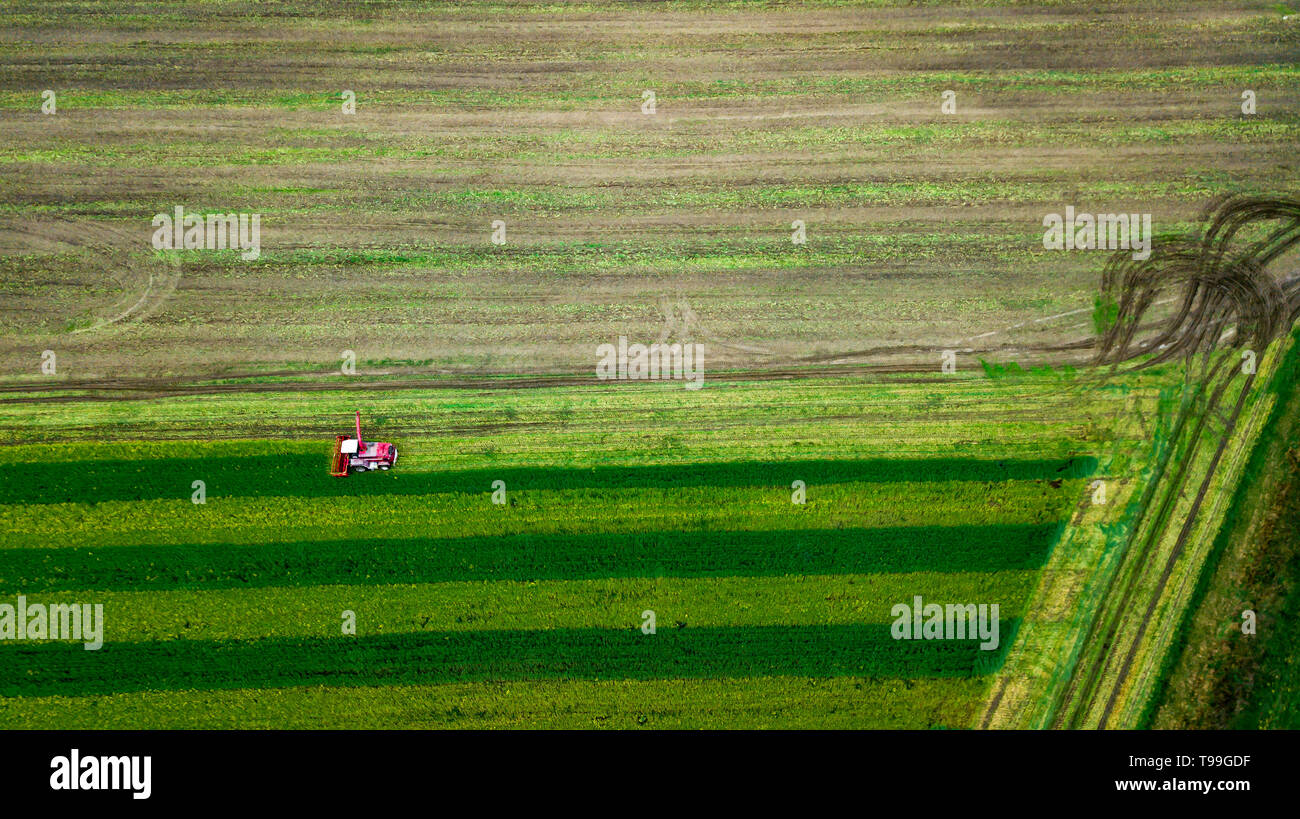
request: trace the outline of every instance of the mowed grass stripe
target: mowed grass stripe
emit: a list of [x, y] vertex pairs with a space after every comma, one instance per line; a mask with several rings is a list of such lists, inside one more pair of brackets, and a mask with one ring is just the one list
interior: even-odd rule
[[[968, 378], [960, 371], [939, 390], [926, 379], [859, 382], [831, 381], [826, 376], [782, 382], [730, 381], [689, 393], [678, 386], [629, 382], [617, 389], [547, 387], [474, 391], [442, 388], [357, 392], [342, 384], [332, 391], [237, 394], [163, 398], [134, 404], [125, 417], [116, 401], [0, 404], [0, 464], [19, 470], [44, 461], [139, 460], [173, 457], [206, 458], [286, 453], [323, 457], [334, 432], [343, 431], [357, 405], [368, 407], [364, 423], [376, 440], [395, 440], [402, 450], [400, 472], [516, 467], [581, 467], [672, 462], [827, 460], [858, 458], [1064, 459], [1087, 447], [1078, 418], [1050, 410], [1064, 402], [1076, 411], [1100, 415], [1128, 400], [1151, 396], [1168, 374], [1168, 366], [1128, 377], [1134, 395], [1113, 390], [1078, 390], [1061, 377], [1035, 373], [1004, 380]], [[663, 431], [661, 439], [610, 435], [609, 417], [617, 416], [625, 428]], [[0, 276], [18, 277], [38, 260], [25, 258], [9, 266], [0, 257]], [[293, 263], [284, 274], [299, 276], [314, 269]], [[13, 396], [40, 394], [43, 385], [29, 377], [32, 392]], [[1139, 431], [1123, 424], [1115, 434], [1137, 435]], [[231, 418], [245, 438], [231, 439]], [[313, 436], [313, 440], [282, 438], [286, 433]], [[333, 270], [346, 259], [318, 267]], [[67, 423], [72, 406], [77, 424]], [[415, 282], [427, 289], [427, 275]]]
[[409, 496], [231, 498], [209, 495], [201, 506], [184, 499], [0, 507], [0, 530], [6, 533], [0, 549], [167, 545], [191, 543], [262, 543], [325, 539], [481, 537], [538, 534], [643, 532], [684, 528], [703, 531], [792, 530], [942, 525], [958, 522], [967, 525], [1042, 523], [1065, 518], [1084, 490], [1084, 479], [1058, 482], [1009, 481], [989, 484], [957, 481], [902, 484], [808, 484], [805, 504], [791, 504], [791, 488], [711, 487], [508, 491], [508, 504], [493, 505], [490, 492]]
[[224, 690], [148, 691], [103, 695], [14, 698], [0, 708], [0, 729], [57, 726], [67, 729], [442, 729], [681, 728], [755, 729], [968, 728], [988, 685], [987, 678], [882, 679], [856, 677], [804, 678], [778, 676], [737, 679], [623, 680], [513, 680], [508, 682], [364, 687], [309, 686]]
[[676, 576], [765, 576], [795, 574], [860, 574], [915, 571], [988, 572], [1041, 567], [1065, 525], [1062, 521], [1044, 524], [779, 531], [658, 531], [610, 534], [537, 535], [432, 539], [378, 539], [252, 544], [196, 544], [134, 547], [6, 550], [0, 568], [0, 590], [13, 594], [65, 589], [131, 590], [414, 583], [475, 580], [527, 580]]
[[1002, 619], [997, 650], [982, 651], [977, 640], [894, 640], [887, 625], [767, 626], [740, 628], [678, 628], [666, 625], [650, 636], [637, 629], [573, 629], [447, 632], [359, 637], [268, 639], [249, 641], [171, 641], [107, 644], [96, 652], [61, 644], [16, 644], [0, 653], [9, 672], [0, 683], [0, 694], [7, 696], [76, 695], [171, 689], [259, 688], [313, 684], [346, 685], [418, 684], [475, 680], [735, 678], [780, 675], [807, 677], [969, 677], [992, 673], [999, 666], [1019, 622]]
[[88, 589], [64, 592], [56, 596], [28, 596], [27, 605], [77, 600], [103, 604], [106, 621], [105, 639], [115, 642], [177, 639], [218, 640], [276, 637], [338, 637], [342, 611], [354, 611], [360, 635], [437, 631], [579, 628], [625, 628], [641, 624], [641, 612], [650, 608], [664, 624], [686, 623], [687, 627], [781, 625], [823, 625], [892, 622], [891, 608], [919, 594], [932, 603], [998, 603], [1003, 618], [1021, 615], [1038, 576], [1034, 569], [986, 574], [929, 572], [898, 574], [723, 578], [624, 578], [619, 580], [463, 582], [386, 586], [316, 586], [293, 589], [275, 588], [117, 592]]
[[987, 686], [985, 678], [907, 679], [766, 677], [745, 679], [631, 680], [610, 681], [550, 680], [345, 688], [325, 686], [199, 691], [151, 691], [77, 697], [13, 698], [0, 711], [0, 728], [26, 728], [54, 724], [70, 729], [331, 729], [492, 729], [638, 728], [677, 729], [856, 729], [865, 728], [920, 729], [968, 727]]
[[0, 504], [82, 503], [179, 497], [188, 493], [193, 480], [204, 480], [208, 495], [244, 497], [398, 495], [474, 492], [488, 490], [497, 479], [516, 489], [646, 488], [766, 486], [786, 488], [795, 477], [811, 485], [853, 482], [888, 483], [940, 481], [969, 481], [988, 482], [1082, 477], [1094, 471], [1096, 459], [1081, 457], [1060, 460], [886, 459], [674, 464], [646, 466], [600, 466], [588, 468], [488, 468], [441, 472], [406, 472], [399, 470], [341, 479], [328, 475], [328, 445], [322, 445], [320, 455], [284, 453], [228, 458], [158, 458], [147, 460], [48, 461], [24, 464], [22, 479], [0, 483]]

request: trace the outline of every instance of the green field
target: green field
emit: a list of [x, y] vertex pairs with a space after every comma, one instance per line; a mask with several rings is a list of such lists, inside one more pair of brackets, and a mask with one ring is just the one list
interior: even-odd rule
[[[1295, 193], [1300, 93], [1297, 29], [1271, 4], [1254, 0], [1072, 4], [989, 0], [953, 4], [843, 0], [808, 2], [383, 2], [354, 7], [224, 0], [188, 3], [183, 11], [89, 2], [11, 3], [0, 26], [0, 290], [0, 318], [9, 330], [0, 358], [5, 375], [35, 374], [41, 350], [54, 349], [68, 378], [233, 376], [269, 369], [337, 373], [342, 350], [354, 350], [361, 375], [396, 370], [521, 374], [589, 372], [594, 345], [622, 334], [658, 336], [670, 311], [687, 304], [696, 319], [681, 330], [709, 340], [710, 370], [787, 366], [792, 361], [903, 344], [925, 348], [910, 359], [928, 367], [940, 348], [1012, 344], [1020, 359], [1061, 363], [1035, 350], [1087, 334], [1087, 316], [1038, 321], [1091, 306], [1104, 253], [1044, 251], [1042, 217], [1071, 205], [1084, 212], [1150, 212], [1157, 232], [1184, 230], [1211, 197], [1232, 192]], [[151, 217], [180, 205], [192, 213], [261, 213], [261, 257], [245, 262], [236, 251], [198, 251], [160, 262], [148, 245]], [[153, 277], [178, 274], [166, 297], [141, 300]], [[57, 93], [57, 114], [41, 114], [42, 91]], [[495, 220], [508, 224], [504, 245], [488, 240]], [[1242, 114], [1243, 89], [1257, 94], [1257, 112]], [[807, 224], [807, 244], [791, 243], [794, 221]], [[342, 113], [342, 91], [356, 92], [356, 113]], [[656, 92], [655, 114], [640, 112], [645, 90]], [[946, 90], [956, 93], [955, 113], [940, 108]]]
[[[1042, 375], [998, 382], [959, 378], [936, 400], [933, 386], [900, 379], [829, 389], [803, 384], [720, 386], [745, 391], [792, 439], [784, 442], [751, 425], [709, 426], [709, 409], [680, 388], [628, 387], [678, 421], [677, 446], [664, 451], [659, 435], [625, 434], [605, 452], [589, 447], [567, 465], [527, 467], [612, 418], [600, 411], [461, 437], [457, 462], [439, 470], [435, 453], [448, 440], [400, 435], [399, 419], [373, 430], [404, 453], [397, 470], [338, 479], [327, 475], [330, 437], [211, 442], [110, 440], [5, 447], [0, 460], [8, 474], [27, 473], [0, 489], [0, 511], [11, 531], [0, 551], [0, 600], [103, 603], [106, 644], [96, 652], [70, 642], [0, 644], [7, 700], [0, 723], [11, 727], [81, 725], [80, 706], [104, 727], [235, 725], [215, 702], [238, 703], [240, 725], [386, 726], [626, 726], [626, 699], [648, 696], [636, 724], [655, 727], [754, 726], [968, 727], [1014, 637], [1044, 565], [1099, 467], [1098, 454], [1132, 445], [1115, 435], [1115, 411], [1132, 397], [1098, 390], [1078, 420], [1034, 447], [1051, 457], [1007, 457], [1024, 431], [1017, 418], [1060, 388], [1058, 377]], [[931, 602], [999, 604], [999, 646], [987, 653], [969, 641], [900, 641], [890, 637], [891, 608], [918, 595]], [[191, 422], [214, 407], [264, 417], [284, 398], [243, 396], [199, 402], [174, 398], [148, 404], [152, 421]], [[76, 437], [117, 436], [99, 401], [52, 406], [44, 415]], [[458, 405], [461, 423], [473, 423], [502, 412], [497, 394], [430, 390], [400, 400]], [[914, 437], [912, 452], [891, 452], [895, 435], [938, 409], [963, 436]], [[552, 407], [581, 402], [592, 388], [553, 388], [516, 398]], [[313, 396], [315, 411], [349, 422], [346, 407], [363, 397], [341, 392]], [[809, 404], [840, 419], [799, 430]], [[981, 410], [996, 403], [1021, 406], [998, 421]], [[851, 692], [865, 699], [828, 708], [824, 697]], [[193, 480], [207, 481], [205, 504], [191, 502]], [[494, 480], [506, 481], [507, 503], [492, 503]], [[343, 612], [355, 612], [356, 634], [343, 634]], [[794, 480], [806, 483], [806, 502], [792, 503]], [[655, 611], [655, 634], [641, 631], [646, 610]], [[503, 448], [472, 454], [490, 440]], [[838, 443], [852, 431], [858, 446]]]

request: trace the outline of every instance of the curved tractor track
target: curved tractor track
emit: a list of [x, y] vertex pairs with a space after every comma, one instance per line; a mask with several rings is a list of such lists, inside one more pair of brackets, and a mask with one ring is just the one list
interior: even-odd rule
[[[1279, 278], [1269, 272], [1269, 265], [1300, 242], [1300, 199], [1231, 196], [1213, 203], [1203, 216], [1198, 236], [1159, 238], [1148, 260], [1135, 261], [1123, 251], [1112, 257], [1103, 274], [1103, 304], [1112, 305], [1114, 320], [1098, 340], [1096, 363], [1118, 369], [1140, 369], [1176, 359], [1188, 365], [1184, 401], [1153, 482], [1147, 487], [1122, 560], [1084, 641], [1081, 657], [1095, 657], [1069, 685], [1053, 710], [1053, 727], [1083, 727], [1100, 704], [1097, 727], [1108, 728], [1179, 557], [1183, 554], [1256, 379], [1255, 370], [1238, 366], [1247, 351], [1261, 355], [1270, 345], [1288, 335], [1300, 313], [1300, 277]], [[1153, 590], [1142, 589], [1140, 567], [1156, 559], [1163, 536], [1177, 522], [1173, 518], [1212, 420], [1221, 424], [1219, 439]], [[1144, 605], [1143, 616], [1114, 674], [1111, 654], [1126, 611]], [[1176, 305], [1170, 314], [1152, 320], [1154, 305], [1172, 302]], [[1179, 452], [1178, 464], [1168, 463]]]

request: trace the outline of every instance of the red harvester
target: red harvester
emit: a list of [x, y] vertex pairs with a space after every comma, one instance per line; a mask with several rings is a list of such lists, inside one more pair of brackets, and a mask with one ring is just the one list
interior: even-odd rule
[[364, 442], [361, 436], [360, 421], [360, 412], [356, 411], [356, 438], [341, 434], [337, 436], [332, 460], [331, 475], [344, 478], [350, 471], [372, 471], [376, 469], [387, 470], [397, 462], [397, 450], [393, 444], [384, 442]]

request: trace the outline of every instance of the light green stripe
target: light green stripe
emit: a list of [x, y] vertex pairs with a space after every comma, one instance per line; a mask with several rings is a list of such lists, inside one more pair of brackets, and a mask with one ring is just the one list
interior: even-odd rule
[[[6, 534], [0, 545], [3, 549], [195, 543], [258, 543], [359, 538], [427, 538], [490, 536], [516, 534], [567, 534], [694, 529], [725, 531], [1042, 523], [1065, 517], [1081, 496], [1084, 480], [1066, 480], [1058, 489], [1039, 482], [852, 483], [808, 486], [805, 505], [793, 505], [788, 484], [800, 476], [773, 468], [775, 487], [766, 489], [709, 487], [600, 489], [546, 491], [508, 485], [509, 507], [492, 504], [490, 484], [476, 494], [384, 495], [353, 497], [281, 497], [225, 498], [209, 495], [204, 505], [191, 503], [189, 484], [179, 485], [176, 500], [108, 501], [96, 504], [0, 505], [0, 526]], [[366, 474], [343, 479], [363, 482]]]
[[101, 696], [24, 698], [9, 701], [0, 711], [0, 728], [138, 728], [692, 728], [967, 728], [988, 685], [988, 678], [895, 680], [852, 678], [815, 679], [776, 677], [721, 680], [578, 681], [535, 681], [357, 688], [311, 687], [190, 692], [146, 692]]
[[659, 627], [694, 626], [822, 625], [893, 622], [892, 607], [921, 595], [927, 603], [998, 603], [1000, 618], [1019, 617], [1038, 574], [1030, 570], [993, 573], [933, 573], [734, 578], [634, 578], [611, 580], [520, 582], [463, 582], [391, 586], [329, 586], [203, 591], [109, 592], [74, 590], [28, 595], [28, 604], [78, 602], [104, 605], [105, 641], [124, 642], [177, 639], [218, 640], [269, 637], [332, 637], [342, 635], [343, 611], [355, 612], [358, 635], [437, 631], [574, 628], [628, 628], [642, 624], [641, 612], [653, 609]]

